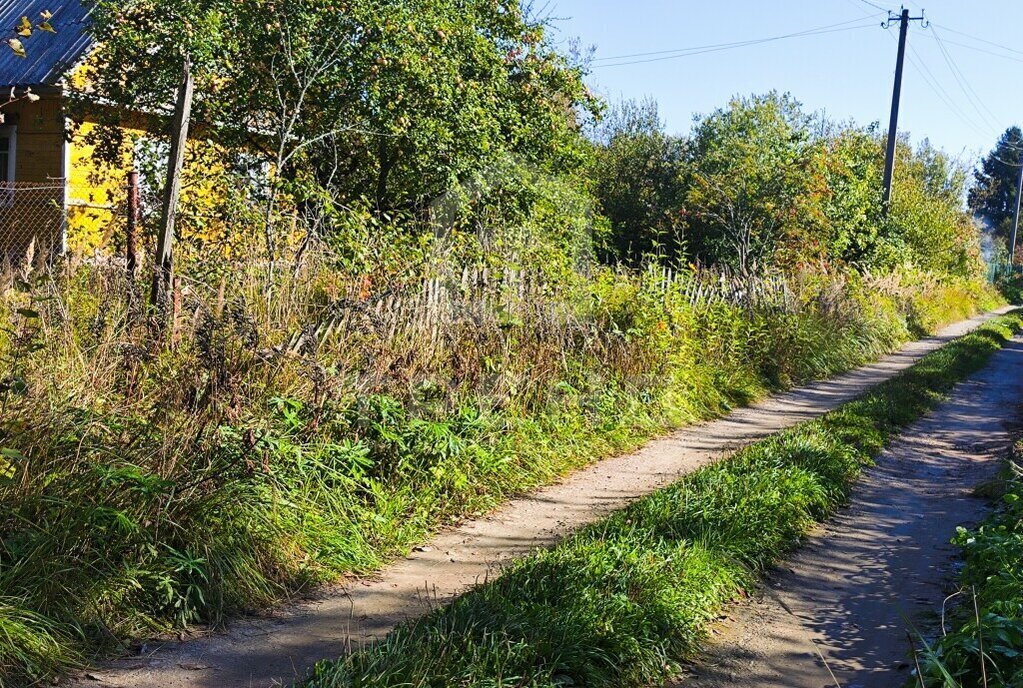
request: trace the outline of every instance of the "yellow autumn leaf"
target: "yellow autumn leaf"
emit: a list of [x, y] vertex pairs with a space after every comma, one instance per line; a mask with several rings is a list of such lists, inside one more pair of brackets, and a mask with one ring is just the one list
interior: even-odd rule
[[32, 25], [27, 16], [23, 16], [20, 21], [17, 31], [18, 34], [25, 37], [31, 36], [33, 30]]
[[37, 25], [37, 28], [43, 31], [52, 33], [56, 34], [56, 31], [49, 21], [44, 21]]
[[19, 39], [15, 38], [10, 38], [7, 42], [10, 48], [11, 48], [15, 55], [21, 58], [26, 58], [26, 52], [23, 43]]
[[40, 14], [41, 18], [45, 21], [49, 21], [52, 17], [52, 13], [47, 10], [44, 10], [40, 12]]

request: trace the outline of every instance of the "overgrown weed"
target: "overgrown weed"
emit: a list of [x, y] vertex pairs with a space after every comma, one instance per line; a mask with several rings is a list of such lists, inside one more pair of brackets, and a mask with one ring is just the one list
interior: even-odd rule
[[1023, 312], [1015, 312], [951, 343], [859, 399], [821, 417], [742, 449], [729, 459], [700, 470], [573, 535], [559, 545], [518, 562], [501, 577], [421, 619], [401, 626], [378, 644], [317, 667], [309, 685], [317, 688], [405, 686], [412, 688], [523, 686], [550, 688], [569, 685], [624, 688], [657, 685], [678, 674], [683, 663], [695, 658], [708, 626], [727, 602], [747, 592], [764, 570], [798, 544], [809, 527], [826, 518], [845, 501], [854, 479], [890, 437], [932, 407], [959, 379], [980, 368], [992, 353], [1023, 327]]
[[140, 289], [110, 267], [67, 263], [48, 275], [0, 277], [0, 625], [0, 654], [6, 684], [34, 680], [154, 634], [265, 606], [314, 582], [368, 572], [416, 544], [443, 523], [490, 509], [507, 496], [547, 482], [573, 468], [629, 448], [672, 427], [720, 414], [774, 389], [848, 368], [891, 350], [915, 329], [906, 302], [935, 304], [933, 313], [958, 319], [985, 300], [971, 286], [953, 281], [881, 280], [814, 274], [745, 281], [706, 271], [624, 273], [605, 269], [567, 283], [540, 283], [496, 274], [486, 284], [470, 273], [383, 287], [343, 279], [326, 259], [309, 259], [299, 271], [280, 271], [272, 284], [258, 266], [240, 264], [232, 279], [210, 284], [186, 279], [169, 328], [156, 327], [139, 300]]

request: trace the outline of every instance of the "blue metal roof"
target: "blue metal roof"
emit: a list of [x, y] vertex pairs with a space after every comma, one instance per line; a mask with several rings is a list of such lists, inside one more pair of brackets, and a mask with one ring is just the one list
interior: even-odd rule
[[[88, 31], [88, 19], [89, 9], [79, 0], [0, 0], [0, 61], [0, 86], [54, 85], [85, 56], [94, 41]], [[39, 14], [48, 10], [53, 16], [50, 21], [57, 33], [35, 30], [31, 37], [22, 39], [28, 56], [20, 59], [6, 44], [6, 39], [16, 36], [16, 28], [24, 15], [35, 25], [41, 21]]]

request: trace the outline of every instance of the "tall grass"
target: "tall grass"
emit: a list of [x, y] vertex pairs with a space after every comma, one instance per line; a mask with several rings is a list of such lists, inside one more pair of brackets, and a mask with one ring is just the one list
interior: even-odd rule
[[[421, 283], [379, 285], [345, 279], [324, 260], [310, 260], [293, 273], [240, 264], [230, 278], [203, 283], [185, 278], [168, 328], [157, 324], [143, 306], [138, 287], [104, 266], [66, 264], [49, 275], [0, 275], [0, 683], [16, 685], [38, 679], [156, 633], [264, 606], [318, 581], [371, 571], [450, 520], [490, 509], [506, 496], [546, 482], [579, 465], [630, 448], [667, 429], [724, 412], [767, 391], [857, 365], [895, 347], [917, 330], [973, 312], [989, 296], [966, 283], [808, 274], [743, 284], [725, 275], [703, 272], [625, 274], [607, 270], [554, 285], [510, 274], [460, 273]], [[919, 323], [915, 304], [926, 304], [939, 317]]]
[[658, 684], [678, 674], [683, 662], [694, 659], [709, 625], [725, 604], [750, 588], [764, 569], [794, 547], [812, 524], [825, 518], [845, 500], [852, 481], [891, 436], [935, 404], [955, 382], [983, 365], [987, 358], [1023, 326], [1023, 312], [1016, 312], [949, 344], [865, 396], [823, 416], [745, 448], [727, 460], [701, 470], [578, 533], [552, 549], [535, 554], [512, 566], [503, 576], [423, 618], [401, 626], [376, 646], [319, 665], [308, 685], [318, 688], [405, 686], [415, 688], [526, 686], [533, 688], [567, 686], [634, 688]]

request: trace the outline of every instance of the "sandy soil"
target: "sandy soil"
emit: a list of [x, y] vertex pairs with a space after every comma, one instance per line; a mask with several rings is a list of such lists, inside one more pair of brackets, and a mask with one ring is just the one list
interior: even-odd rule
[[913, 364], [924, 354], [979, 325], [987, 316], [958, 323], [936, 336], [909, 344], [893, 356], [840, 377], [766, 399], [763, 403], [736, 411], [724, 419], [689, 428], [652, 442], [633, 454], [612, 458], [576, 472], [562, 482], [510, 502], [491, 515], [438, 534], [429, 545], [383, 570], [377, 577], [319, 590], [315, 599], [293, 603], [269, 617], [236, 621], [226, 633], [200, 634], [183, 642], [149, 643], [137, 655], [101, 667], [80, 678], [78, 685], [132, 688], [258, 688], [289, 683], [305, 675], [316, 661], [332, 657], [382, 636], [404, 619], [420, 615], [488, 578], [497, 575], [502, 567], [538, 547], [550, 546], [571, 531], [730, 453], [739, 447], [826, 412]]
[[954, 583], [954, 549], [949, 542], [958, 524], [976, 522], [987, 509], [986, 501], [971, 495], [976, 486], [992, 478], [1010, 442], [1010, 427], [1018, 423], [1023, 395], [1023, 340], [1018, 340], [994, 356], [988, 367], [957, 387], [951, 398], [900, 436], [856, 486], [850, 506], [810, 538], [806, 546], [768, 582], [763, 591], [750, 602], [733, 610], [732, 618], [716, 629], [719, 634], [705, 661], [675, 687], [712, 688], [730, 687], [843, 688], [901, 687], [910, 676], [912, 659], [908, 633], [934, 629], [945, 598]]

